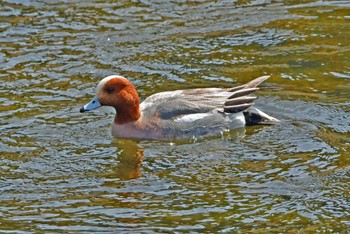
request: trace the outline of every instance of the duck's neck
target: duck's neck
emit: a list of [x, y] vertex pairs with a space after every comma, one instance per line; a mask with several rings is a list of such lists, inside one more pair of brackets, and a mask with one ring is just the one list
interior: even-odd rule
[[138, 94], [134, 86], [130, 83], [130, 84], [124, 87], [122, 91], [119, 92], [117, 97], [116, 100], [118, 100], [115, 106], [114, 106], [116, 110], [116, 116], [114, 122], [117, 124], [123, 124], [136, 121], [140, 118], [141, 114], [140, 106], [140, 102]]
[[116, 113], [117, 111], [114, 121], [116, 124], [123, 124], [136, 121], [140, 118], [141, 114], [141, 111], [139, 105], [134, 105], [132, 106], [116, 108]]

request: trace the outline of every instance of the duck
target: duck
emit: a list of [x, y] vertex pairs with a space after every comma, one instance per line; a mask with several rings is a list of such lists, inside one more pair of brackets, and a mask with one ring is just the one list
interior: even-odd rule
[[200, 88], [158, 92], [146, 98], [141, 102], [137, 91], [134, 85], [126, 78], [118, 75], [111, 75], [101, 80], [97, 86], [95, 96], [92, 100], [80, 109], [81, 113], [93, 110], [103, 106], [109, 106], [115, 108], [116, 114], [112, 126], [112, 136], [116, 138], [120, 138], [140, 140], [173, 140], [191, 138], [198, 138], [222, 134], [224, 132], [239, 128], [243, 128], [248, 125], [265, 124], [274, 124], [281, 121], [252, 106], [257, 98], [253, 93], [259, 90], [259, 85], [271, 76], [261, 76], [245, 84], [230, 88]]

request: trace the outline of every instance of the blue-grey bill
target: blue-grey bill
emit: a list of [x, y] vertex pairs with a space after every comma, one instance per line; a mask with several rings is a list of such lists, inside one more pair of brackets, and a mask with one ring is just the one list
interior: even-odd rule
[[83, 112], [92, 110], [98, 108], [102, 106], [97, 97], [94, 97], [91, 101], [80, 109], [80, 112], [83, 113]]

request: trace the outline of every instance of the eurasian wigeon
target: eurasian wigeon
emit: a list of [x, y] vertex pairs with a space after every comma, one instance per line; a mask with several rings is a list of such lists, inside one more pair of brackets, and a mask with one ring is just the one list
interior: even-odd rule
[[171, 140], [206, 136], [219, 134], [224, 131], [244, 127], [245, 125], [278, 123], [277, 119], [272, 117], [251, 106], [258, 97], [249, 95], [258, 90], [257, 86], [270, 77], [264, 76], [255, 79], [243, 85], [231, 88], [202, 88], [183, 90], [170, 91], [157, 93], [150, 96], [140, 103], [139, 96], [133, 84], [125, 78], [117, 75], [112, 75], [101, 80], [97, 86], [96, 95], [90, 102], [80, 109], [80, 112], [89, 111], [104, 106], [109, 106], [114, 107], [116, 111], [116, 115], [112, 125], [112, 136], [119, 138], [123, 138], [157, 140]]

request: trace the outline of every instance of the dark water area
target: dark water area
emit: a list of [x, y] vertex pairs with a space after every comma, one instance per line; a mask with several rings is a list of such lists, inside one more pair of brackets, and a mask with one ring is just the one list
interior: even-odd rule
[[[186, 233], [190, 232], [249, 233], [348, 233], [350, 228], [350, 1], [280, 0], [194, 1], [57, 1], [7, 0], [0, 3], [0, 232], [22, 233], [51, 232], [109, 232]], [[243, 83], [261, 75], [272, 75], [260, 92], [256, 107], [283, 121], [278, 126], [252, 126], [199, 141], [177, 142], [132, 141], [112, 138], [110, 129], [114, 114], [112, 110], [107, 108], [84, 114], [79, 113], [79, 108], [93, 97], [96, 84], [104, 77], [113, 74], [125, 76], [135, 84], [142, 99], [154, 93], [169, 90], [205, 87], [229, 87]]]

